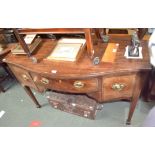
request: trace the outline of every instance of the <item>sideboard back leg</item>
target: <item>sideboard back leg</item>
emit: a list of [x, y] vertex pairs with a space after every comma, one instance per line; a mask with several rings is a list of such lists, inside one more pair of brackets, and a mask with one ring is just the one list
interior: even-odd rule
[[41, 106], [38, 102], [31, 90], [28, 86], [24, 86], [23, 85], [24, 89], [28, 95], [29, 95], [36, 105], [37, 108], [41, 108]]

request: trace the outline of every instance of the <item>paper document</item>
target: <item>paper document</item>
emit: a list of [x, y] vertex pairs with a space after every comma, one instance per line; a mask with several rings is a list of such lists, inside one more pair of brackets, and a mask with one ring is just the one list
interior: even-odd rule
[[82, 50], [81, 50], [84, 46], [86, 42], [86, 40], [85, 39], [77, 38], [64, 38], [60, 39], [57, 43], [57, 44], [51, 53], [47, 58], [47, 59], [52, 60], [57, 60], [72, 61], [76, 61], [78, 59], [80, 55]]
[[75, 38], [63, 38], [59, 40], [58, 43], [79, 43], [84, 45], [86, 42], [86, 40], [84, 39], [79, 38], [81, 39], [77, 38], [73, 39]]

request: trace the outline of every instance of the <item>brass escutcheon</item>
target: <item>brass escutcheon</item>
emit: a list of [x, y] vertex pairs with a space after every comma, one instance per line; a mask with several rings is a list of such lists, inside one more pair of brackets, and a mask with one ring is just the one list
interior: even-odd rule
[[112, 89], [118, 91], [124, 90], [122, 89], [126, 86], [125, 85], [120, 83], [116, 83], [112, 85]]
[[28, 76], [24, 74], [23, 73], [22, 77], [25, 81], [29, 80]]
[[45, 78], [42, 78], [41, 81], [43, 84], [49, 84], [49, 80]]
[[84, 87], [84, 83], [80, 81], [75, 81], [73, 85], [74, 85], [75, 88], [83, 88]]

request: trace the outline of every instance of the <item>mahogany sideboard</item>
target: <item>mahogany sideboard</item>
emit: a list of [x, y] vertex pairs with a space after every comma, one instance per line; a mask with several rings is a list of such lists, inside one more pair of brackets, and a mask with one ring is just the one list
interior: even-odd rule
[[[123, 100], [121, 99], [129, 100], [130, 105], [128, 117], [126, 123], [130, 124], [132, 116], [138, 100], [146, 78], [151, 68], [149, 61], [149, 55], [148, 50], [147, 41], [141, 41], [143, 59], [127, 59], [124, 57], [125, 47], [130, 44], [131, 37], [122, 35], [118, 36], [110, 36], [109, 42], [115, 43], [119, 43], [119, 46], [114, 63], [108, 63], [102, 62], [97, 65], [93, 65], [93, 64], [85, 51], [77, 62], [54, 61], [50, 61], [45, 58], [51, 53], [51, 50], [55, 46], [55, 41], [46, 39], [42, 41], [34, 55], [38, 59], [38, 63], [33, 63], [27, 56], [19, 55], [14, 55], [10, 53], [4, 60], [8, 65], [29, 96], [32, 98], [37, 107], [41, 107], [37, 100], [33, 94], [30, 88], [32, 88], [41, 93], [49, 89], [58, 91], [62, 92], [77, 93], [82, 93], [86, 94], [100, 103], [104, 103], [108, 101]], [[94, 45], [94, 52], [102, 51], [104, 52], [107, 46], [107, 43], [98, 42], [98, 43]]]

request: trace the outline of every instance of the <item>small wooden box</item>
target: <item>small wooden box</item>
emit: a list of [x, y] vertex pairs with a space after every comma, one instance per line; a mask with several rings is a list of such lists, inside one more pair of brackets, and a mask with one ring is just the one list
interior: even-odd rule
[[92, 99], [91, 99], [84, 95], [78, 95], [64, 94], [51, 91], [47, 96], [47, 98], [49, 102], [52, 106], [53, 108], [57, 109], [70, 113], [83, 117], [91, 119], [95, 119], [96, 114], [98, 107], [98, 103]]

